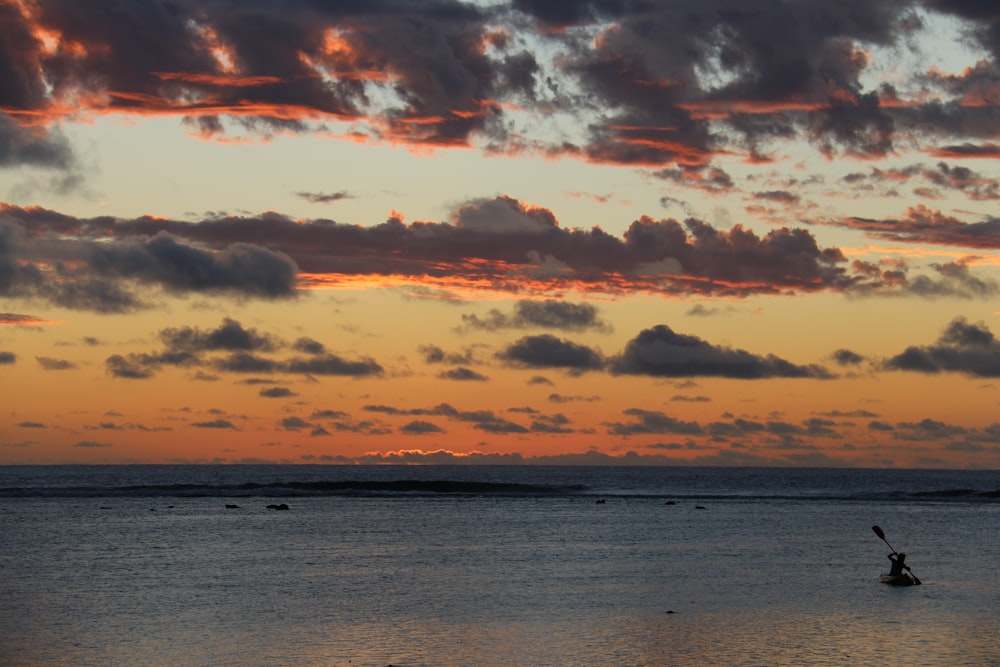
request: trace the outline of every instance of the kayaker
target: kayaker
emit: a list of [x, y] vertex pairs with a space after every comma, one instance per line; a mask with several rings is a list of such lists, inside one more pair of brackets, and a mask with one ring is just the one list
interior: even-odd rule
[[909, 569], [905, 564], [905, 560], [906, 556], [905, 553], [899, 553], [893, 552], [887, 556], [892, 563], [892, 565], [888, 576], [899, 576], [903, 574], [904, 569]]

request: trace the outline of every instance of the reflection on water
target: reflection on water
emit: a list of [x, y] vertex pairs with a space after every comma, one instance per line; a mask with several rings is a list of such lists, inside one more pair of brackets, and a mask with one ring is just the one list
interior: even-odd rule
[[[0, 600], [0, 663], [5, 667], [44, 665], [317, 665], [343, 667], [492, 666], [827, 665], [1000, 664], [997, 563], [987, 560], [977, 578], [964, 571], [973, 554], [994, 553], [999, 505], [924, 504], [910, 516], [905, 506], [870, 506], [852, 502], [713, 501], [705, 511], [643, 498], [597, 505], [586, 499], [371, 499], [325, 498], [297, 500], [291, 512], [270, 513], [245, 500], [240, 511], [226, 511], [218, 498], [192, 498], [150, 511], [150, 500], [118, 499], [110, 512], [87, 500], [0, 501]], [[869, 530], [876, 523], [906, 527], [908, 559], [926, 585], [902, 590], [875, 583], [886, 551]]]

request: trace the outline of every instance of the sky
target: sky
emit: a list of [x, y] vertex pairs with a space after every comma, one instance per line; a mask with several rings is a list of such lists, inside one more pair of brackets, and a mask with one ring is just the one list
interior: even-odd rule
[[994, 0], [663, 0], [369, 0], [265, 2], [261, 0], [0, 0], [0, 464], [123, 463], [408, 463], [782, 466], [1000, 469], [1000, 10]]

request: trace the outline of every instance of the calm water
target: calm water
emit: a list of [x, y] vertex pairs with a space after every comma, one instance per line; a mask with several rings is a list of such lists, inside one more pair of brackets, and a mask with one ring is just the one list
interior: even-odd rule
[[[1000, 665], [1000, 472], [575, 468], [174, 466], [169, 467], [0, 467], [0, 659], [1, 665], [325, 665], [336, 666], [505, 665]], [[876, 582], [889, 550], [870, 528], [879, 524], [925, 585], [896, 590]], [[265, 507], [286, 502], [288, 512]]]

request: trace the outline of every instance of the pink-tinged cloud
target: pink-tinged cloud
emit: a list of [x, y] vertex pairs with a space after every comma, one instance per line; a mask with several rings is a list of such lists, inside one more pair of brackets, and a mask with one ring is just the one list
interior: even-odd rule
[[[76, 163], [68, 144], [56, 128], [60, 120], [102, 113], [165, 115], [183, 118], [205, 137], [222, 138], [232, 125], [257, 135], [326, 131], [327, 122], [354, 124], [349, 137], [395, 142], [416, 148], [483, 147], [492, 152], [515, 151], [531, 145], [546, 153], [612, 164], [656, 166], [705, 166], [718, 154], [766, 156], [769, 147], [793, 137], [804, 139], [829, 155], [885, 156], [895, 149], [898, 135], [919, 143], [966, 140], [973, 146], [994, 140], [998, 42], [995, 17], [987, 10], [970, 10], [978, 4], [921, 1], [758, 4], [748, 13], [744, 0], [692, 3], [533, 2], [525, 0], [487, 6], [462, 1], [277, 4], [260, 0], [219, 0], [215, 2], [138, 0], [113, 6], [79, 0], [20, 2], [0, 3], [0, 166], [28, 164], [64, 169]], [[961, 16], [986, 57], [962, 75], [923, 74], [899, 89], [932, 88], [935, 96], [906, 100], [895, 87], [865, 88], [869, 45], [906, 49], [913, 38], [912, 17], [918, 10], [935, 18]], [[569, 140], [548, 136], [516, 120], [521, 113], [544, 115], [570, 111], [582, 120]], [[535, 55], [544, 52], [560, 53], [553, 63]]]
[[44, 319], [36, 316], [24, 314], [12, 313], [0, 313], [0, 326], [31, 327], [36, 327], [57, 325], [64, 323], [61, 321]]
[[[692, 217], [684, 222], [641, 216], [618, 238], [596, 226], [588, 230], [563, 227], [551, 211], [504, 196], [470, 202], [458, 208], [451, 222], [404, 222], [397, 217], [370, 228], [323, 219], [297, 220], [271, 212], [257, 217], [217, 217], [194, 223], [149, 217], [122, 220], [105, 217], [80, 219], [43, 209], [5, 206], [0, 214], [0, 265], [10, 266], [0, 283], [0, 295], [44, 299], [62, 306], [104, 312], [123, 312], [148, 305], [142, 286], [178, 293], [222, 293], [269, 299], [293, 297], [298, 287], [373, 284], [398, 284], [460, 290], [488, 290], [508, 293], [571, 291], [611, 294], [648, 293], [669, 297], [698, 295], [735, 297], [828, 291], [866, 293], [893, 292], [915, 280], [899, 265], [891, 276], [848, 261], [837, 247], [822, 248], [807, 229], [777, 228], [762, 236], [738, 224], [726, 232]], [[957, 243], [960, 236], [966, 246], [976, 237], [988, 248], [995, 231], [993, 222], [959, 227], [951, 221], [903, 226], [893, 221], [849, 220], [837, 223], [895, 237]]]
[[977, 249], [991, 250], [1000, 248], [1000, 218], [993, 218], [973, 223], [965, 223], [956, 218], [931, 209], [923, 205], [916, 205], [906, 209], [899, 219], [883, 219], [849, 218], [838, 223], [849, 228], [863, 230], [872, 237], [900, 242], [955, 246]]

